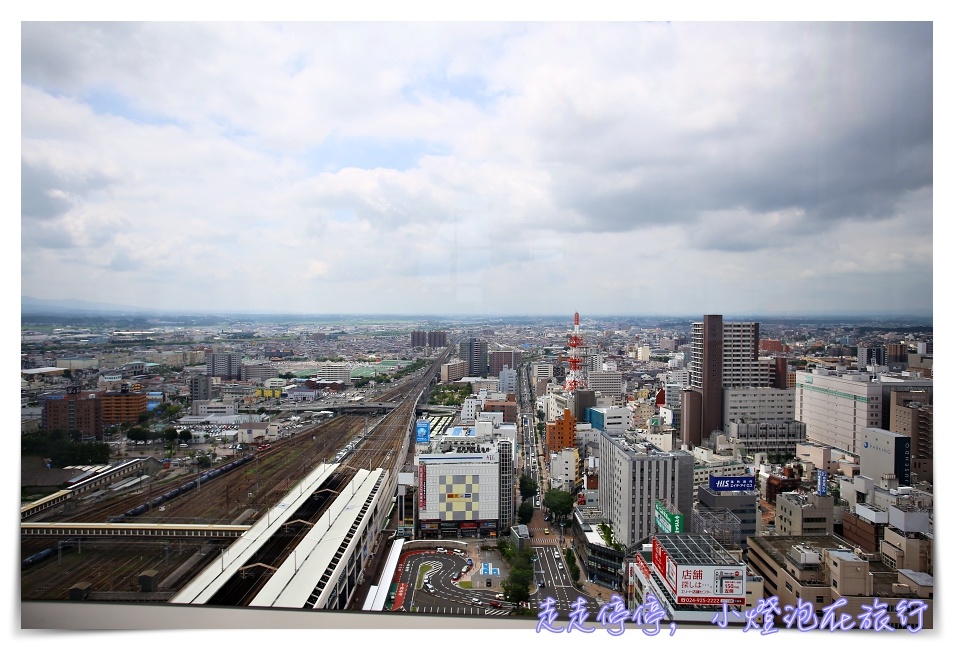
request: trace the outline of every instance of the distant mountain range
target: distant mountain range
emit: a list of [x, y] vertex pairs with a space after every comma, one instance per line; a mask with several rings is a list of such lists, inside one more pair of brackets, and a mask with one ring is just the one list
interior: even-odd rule
[[72, 314], [80, 315], [123, 314], [145, 314], [154, 311], [132, 306], [106, 303], [96, 303], [73, 299], [57, 300], [39, 299], [23, 295], [21, 299], [21, 314], [61, 314], [65, 315]]
[[[571, 321], [570, 316], [557, 314], [547, 315], [404, 314], [350, 314], [345, 312], [332, 314], [313, 314], [266, 312], [175, 311], [72, 299], [57, 300], [39, 299], [24, 294], [21, 298], [21, 318], [32, 316], [48, 318], [53, 317], [117, 318], [134, 319], [145, 318], [206, 319], [246, 319], [252, 321], [270, 321], [281, 320], [298, 321], [315, 319], [360, 322], [378, 319], [390, 322], [395, 320], [430, 321], [428, 326], [446, 325], [452, 322], [460, 323], [511, 324]], [[826, 323], [876, 324], [880, 321], [928, 326], [934, 325], [932, 314], [903, 312], [872, 312], [825, 314], [748, 315], [723, 313], [724, 319], [732, 321], [752, 321], [771, 323], [812, 321]], [[701, 313], [693, 316], [657, 315], [639, 315], [587, 314], [588, 319], [616, 318], [631, 324], [663, 323], [667, 326], [686, 325], [701, 318]]]

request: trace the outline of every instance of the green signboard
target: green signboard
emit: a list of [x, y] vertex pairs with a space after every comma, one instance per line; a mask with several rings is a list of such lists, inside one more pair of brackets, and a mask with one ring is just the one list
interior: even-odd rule
[[680, 513], [672, 513], [661, 500], [656, 500], [654, 506], [654, 519], [659, 532], [664, 533], [681, 533], [685, 532], [684, 523], [684, 515]]

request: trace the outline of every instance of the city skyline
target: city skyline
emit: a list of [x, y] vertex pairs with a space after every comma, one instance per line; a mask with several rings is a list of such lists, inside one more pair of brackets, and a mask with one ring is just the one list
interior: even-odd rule
[[328, 314], [606, 314], [610, 313], [802, 315], [933, 314], [932, 23], [34, 23], [21, 24], [21, 295], [43, 300], [78, 300], [162, 311]]

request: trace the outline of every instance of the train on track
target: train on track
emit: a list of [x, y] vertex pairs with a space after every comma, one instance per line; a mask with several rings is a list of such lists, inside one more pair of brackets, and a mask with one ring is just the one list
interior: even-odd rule
[[107, 518], [108, 523], [119, 523], [147, 512], [151, 508], [155, 508], [172, 499], [182, 495], [223, 474], [227, 473], [252, 460], [255, 456], [245, 456], [227, 464], [222, 467], [204, 472], [195, 480], [186, 483], [148, 501], [128, 510], [124, 513]]

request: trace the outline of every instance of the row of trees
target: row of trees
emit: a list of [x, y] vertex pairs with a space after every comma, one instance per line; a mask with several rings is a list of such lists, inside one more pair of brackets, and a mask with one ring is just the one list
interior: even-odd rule
[[521, 603], [529, 600], [530, 591], [534, 578], [534, 572], [531, 549], [527, 547], [517, 550], [507, 537], [498, 538], [497, 547], [509, 567], [508, 577], [502, 581], [502, 589], [506, 600], [512, 603]]
[[75, 465], [106, 464], [109, 459], [109, 447], [106, 443], [88, 442], [82, 441], [82, 434], [78, 431], [65, 431], [57, 429], [52, 431], [40, 430], [26, 433], [21, 436], [21, 454], [25, 456], [39, 456], [49, 460], [51, 466], [60, 467]]
[[173, 443], [177, 441], [186, 443], [192, 440], [193, 436], [191, 430], [185, 429], [181, 431], [177, 431], [174, 427], [166, 427], [159, 436], [145, 428], [136, 426], [129, 429], [126, 433], [127, 438], [134, 441], [144, 442], [158, 438], [168, 443]]

